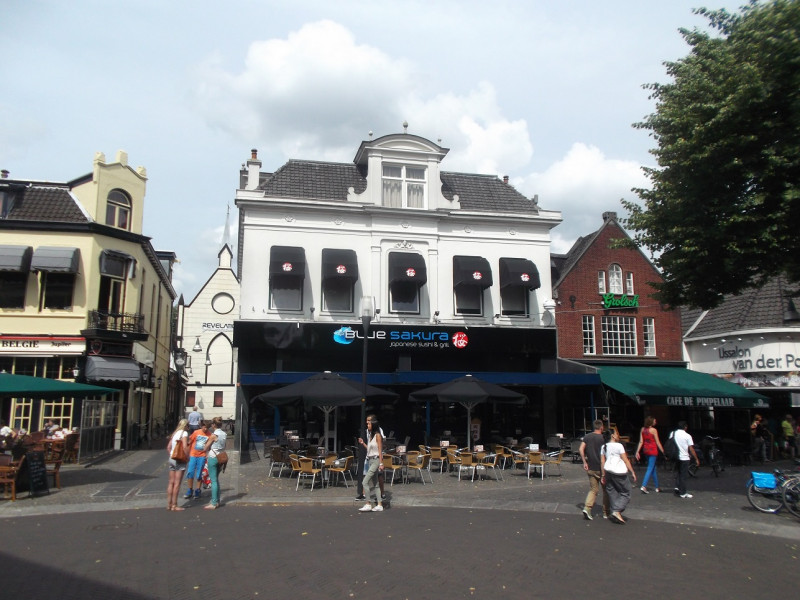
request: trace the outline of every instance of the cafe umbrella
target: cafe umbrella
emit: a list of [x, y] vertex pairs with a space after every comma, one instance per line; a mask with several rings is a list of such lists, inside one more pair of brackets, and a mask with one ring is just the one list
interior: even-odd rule
[[[331, 372], [326, 371], [311, 376], [303, 380], [253, 397], [252, 402], [260, 401], [273, 406], [280, 406], [301, 400], [306, 408], [317, 407], [325, 414], [324, 436], [326, 449], [328, 444], [329, 434], [329, 415], [341, 406], [356, 406], [361, 404], [362, 396], [362, 388], [361, 383]], [[397, 398], [397, 394], [392, 392], [371, 386], [366, 387], [366, 398], [373, 400], [391, 400]], [[334, 433], [334, 447], [336, 444], [336, 427]]]
[[467, 448], [471, 448], [471, 437], [470, 432], [472, 409], [479, 404], [490, 401], [511, 404], [521, 404], [526, 400], [526, 396], [503, 387], [480, 379], [471, 375], [465, 375], [456, 379], [411, 393], [408, 399], [412, 401], [435, 401], [449, 403], [457, 403], [467, 408]]

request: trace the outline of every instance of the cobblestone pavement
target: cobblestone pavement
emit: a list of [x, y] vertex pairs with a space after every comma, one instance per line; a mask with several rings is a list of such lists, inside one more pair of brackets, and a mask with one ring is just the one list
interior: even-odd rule
[[[434, 469], [423, 484], [418, 477], [407, 483], [386, 484], [388, 507], [441, 507], [541, 512], [579, 517], [588, 484], [581, 465], [567, 461], [562, 462], [561, 474], [553, 470], [543, 480], [537, 477], [528, 478], [522, 470], [505, 469], [503, 480], [495, 481], [489, 472], [487, 479], [471, 481]], [[0, 499], [0, 518], [41, 514], [160, 507], [165, 505], [166, 473], [165, 452], [160, 449], [119, 452], [89, 466], [65, 464], [61, 471], [62, 488], [33, 498], [23, 491], [15, 502]], [[643, 495], [636, 486], [626, 515], [636, 520], [696, 525], [796, 539], [800, 536], [800, 521], [785, 510], [775, 515], [759, 513], [750, 507], [745, 492], [750, 470], [769, 470], [775, 466], [789, 468], [790, 464], [786, 462], [754, 467], [729, 467], [717, 478], [706, 468], [689, 480], [689, 491], [694, 494], [694, 499], [680, 499], [671, 492], [673, 478], [670, 472], [659, 471], [663, 493]], [[269, 461], [252, 452], [242, 455], [229, 450], [230, 464], [221, 477], [223, 504], [260, 505], [308, 504], [323, 506], [359, 507], [364, 503], [354, 501], [355, 489], [342, 484], [320, 488], [318, 482], [313, 491], [306, 480], [301, 481], [298, 490], [296, 478], [289, 479], [285, 469], [282, 477], [268, 477]], [[187, 506], [207, 503], [211, 492], [205, 489], [200, 500], [187, 501]], [[645, 469], [636, 468], [640, 478]]]

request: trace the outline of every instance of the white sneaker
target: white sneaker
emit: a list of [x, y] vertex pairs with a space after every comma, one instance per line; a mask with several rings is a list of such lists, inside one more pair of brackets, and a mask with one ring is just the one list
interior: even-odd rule
[[373, 509], [370, 503], [368, 503], [363, 506], [363, 507], [359, 509], [359, 512], [371, 512]]
[[380, 504], [379, 504], [370, 510], [373, 512], [381, 512], [384, 510], [382, 505]]
[[680, 498], [689, 499], [693, 498], [693, 495], [688, 493], [683, 494], [679, 495]]

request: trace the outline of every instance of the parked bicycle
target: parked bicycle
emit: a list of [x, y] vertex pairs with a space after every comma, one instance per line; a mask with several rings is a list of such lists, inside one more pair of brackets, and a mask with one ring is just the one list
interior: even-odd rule
[[761, 512], [770, 513], [775, 513], [785, 506], [789, 507], [790, 512], [800, 517], [800, 508], [797, 504], [800, 500], [800, 486], [800, 471], [783, 471], [776, 469], [773, 473], [753, 472], [747, 486], [747, 497], [752, 507]]
[[[706, 435], [701, 442], [699, 449], [695, 448], [702, 465], [711, 467], [712, 471], [717, 478], [724, 469], [722, 450], [719, 448], [720, 438], [708, 435]], [[697, 464], [692, 461], [689, 466], [689, 474], [696, 478], [698, 468]]]

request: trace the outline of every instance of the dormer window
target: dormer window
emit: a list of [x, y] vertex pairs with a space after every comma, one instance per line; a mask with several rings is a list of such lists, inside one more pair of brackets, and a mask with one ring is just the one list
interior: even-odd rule
[[130, 223], [131, 201], [129, 196], [123, 191], [118, 189], [113, 189], [109, 194], [107, 198], [106, 219], [105, 224], [127, 230], [130, 230]]
[[426, 171], [425, 167], [391, 164], [384, 164], [382, 168], [382, 179], [383, 183], [382, 200], [383, 206], [395, 208], [425, 208], [426, 202]]

